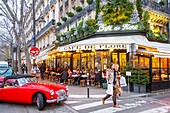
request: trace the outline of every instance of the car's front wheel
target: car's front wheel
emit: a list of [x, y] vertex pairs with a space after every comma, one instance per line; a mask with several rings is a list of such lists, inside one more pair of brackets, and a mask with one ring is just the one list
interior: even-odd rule
[[37, 96], [36, 101], [37, 107], [39, 110], [43, 110], [45, 104], [44, 101], [43, 95], [40, 93], [38, 93]]

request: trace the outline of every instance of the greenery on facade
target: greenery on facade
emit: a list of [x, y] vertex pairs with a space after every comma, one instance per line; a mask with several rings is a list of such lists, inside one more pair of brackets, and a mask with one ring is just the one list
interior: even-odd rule
[[132, 3], [127, 0], [113, 0], [109, 2], [104, 6], [103, 7], [102, 9], [104, 22], [106, 24], [116, 25], [114, 24], [124, 24], [129, 22], [132, 12], [134, 8], [133, 5], [133, 3]]
[[80, 12], [82, 9], [82, 7], [80, 6], [78, 6], [75, 8], [76, 12]]
[[99, 12], [100, 4], [100, 0], [96, 0], [96, 14], [95, 19], [97, 20]]
[[93, 2], [93, 0], [87, 0], [85, 1], [89, 4], [92, 4]]
[[138, 28], [141, 32], [142, 31], [148, 32], [150, 29], [148, 21], [149, 21], [150, 17], [148, 11], [145, 11], [142, 18], [138, 24]]
[[85, 26], [83, 26], [83, 21], [79, 23], [80, 24], [76, 27], [78, 28], [74, 28], [74, 27], [70, 29], [69, 34], [70, 37], [69, 38], [65, 36], [67, 36], [66, 34], [68, 33], [63, 33], [59, 34], [56, 38], [56, 40], [58, 40], [60, 44], [66, 44], [66, 43], [80, 39], [82, 39], [82, 38], [94, 33], [97, 31], [97, 23], [95, 19], [90, 19], [85, 22]]
[[65, 13], [69, 16], [67, 17], [73, 17], [74, 15], [74, 13], [70, 12]]
[[67, 20], [67, 18], [65, 17], [61, 17], [62, 21], [66, 22]]
[[159, 4], [164, 5], [165, 5], [165, 0], [161, 0], [159, 3]]
[[61, 22], [57, 22], [57, 26], [61, 26]]
[[137, 8], [140, 19], [142, 19], [143, 9], [142, 8], [142, 4], [141, 0], [137, 0], [136, 3], [136, 8]]

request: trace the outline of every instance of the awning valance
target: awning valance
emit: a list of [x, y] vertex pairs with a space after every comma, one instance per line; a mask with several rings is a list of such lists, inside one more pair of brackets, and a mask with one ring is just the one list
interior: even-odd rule
[[170, 44], [157, 42], [151, 42], [149, 43], [153, 46], [151, 47], [158, 48], [156, 49], [160, 52], [166, 53], [170, 53]]
[[153, 57], [166, 58], [170, 58], [170, 53], [166, 53], [156, 52], [144, 50], [138, 49], [137, 52], [141, 53], [145, 53], [155, 56]]
[[109, 35], [109, 37], [105, 36], [107, 37], [102, 37], [92, 38], [80, 41], [67, 45], [58, 47], [57, 51], [68, 51], [83, 50], [87, 50], [98, 49], [96, 50], [105, 49], [126, 49], [129, 44], [134, 43], [137, 45], [141, 46], [145, 46], [152, 47], [149, 42], [146, 38], [145, 36], [139, 35], [134, 35], [130, 36], [114, 36], [110, 37]]

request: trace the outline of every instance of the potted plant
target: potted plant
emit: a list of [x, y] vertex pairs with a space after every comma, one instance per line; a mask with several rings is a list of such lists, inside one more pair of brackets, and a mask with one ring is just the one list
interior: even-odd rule
[[76, 8], [76, 12], [80, 12], [82, 9], [82, 7], [81, 6], [77, 6]]
[[69, 16], [67, 17], [73, 17], [74, 15], [74, 13], [70, 12], [65, 13]]
[[57, 26], [61, 26], [61, 22], [57, 22]]
[[65, 17], [61, 17], [62, 21], [66, 22], [67, 20], [67, 18]]
[[139, 67], [135, 68], [134, 67], [132, 74], [132, 76], [130, 78], [130, 82], [133, 83], [134, 86], [132, 87], [134, 88], [133, 91], [136, 92], [141, 93], [145, 93], [146, 91], [146, 85], [150, 83], [150, 79], [146, 72], [141, 68]]

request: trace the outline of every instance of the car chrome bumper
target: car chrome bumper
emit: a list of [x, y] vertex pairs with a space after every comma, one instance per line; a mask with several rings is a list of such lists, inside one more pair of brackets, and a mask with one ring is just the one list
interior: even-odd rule
[[51, 103], [55, 102], [60, 103], [58, 102], [66, 101], [68, 96], [64, 96], [60, 97], [56, 98], [58, 99], [46, 100], [47, 103]]

